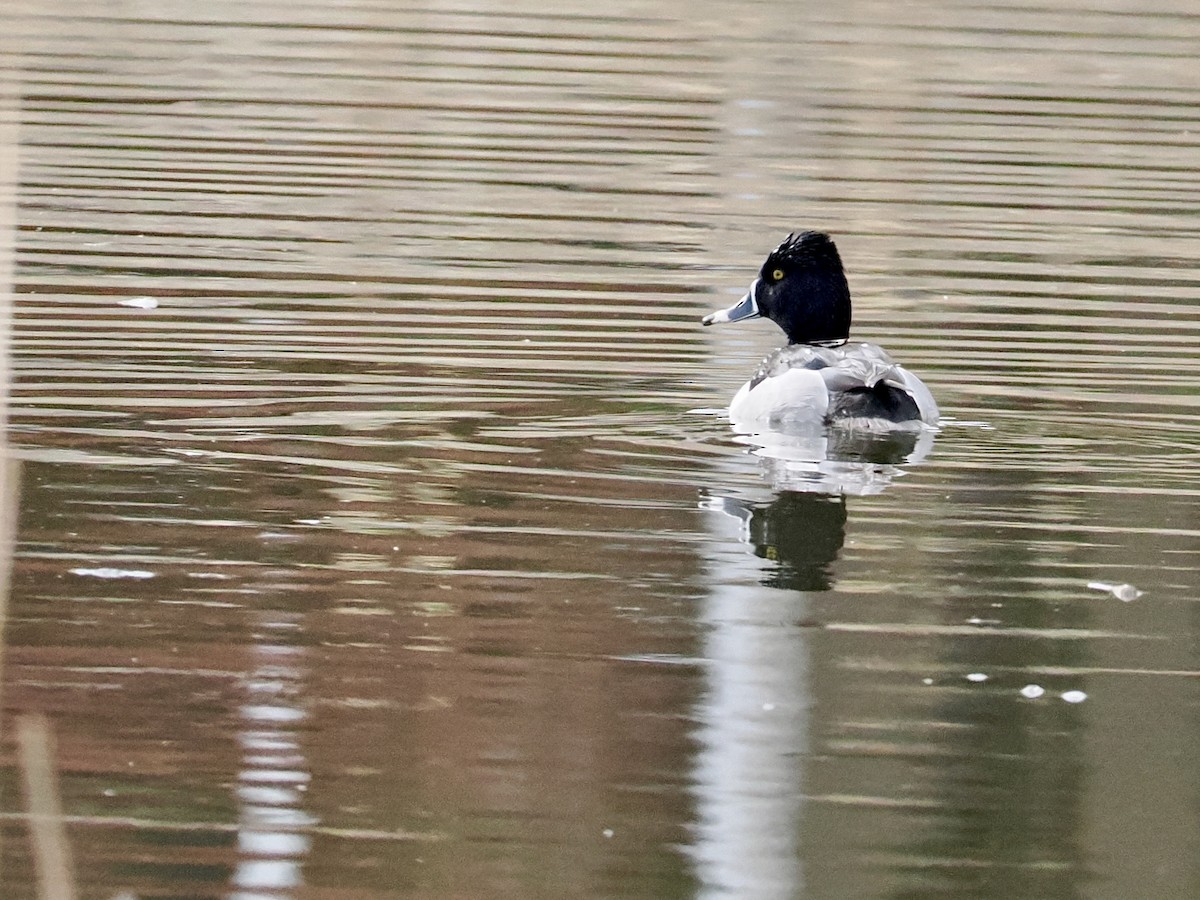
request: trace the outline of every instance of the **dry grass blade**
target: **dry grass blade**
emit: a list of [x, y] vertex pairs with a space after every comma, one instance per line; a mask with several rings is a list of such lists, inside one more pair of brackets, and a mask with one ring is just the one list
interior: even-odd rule
[[[20, 480], [20, 461], [0, 458], [0, 672], [3, 672], [5, 622], [6, 624], [12, 563], [13, 547], [16, 535], [19, 506]], [[7, 446], [0, 437], [0, 453], [7, 452]], [[4, 731], [0, 727], [0, 735]]]
[[[21, 88], [19, 83], [21, 68], [10, 47], [2, 43], [3, 57], [8, 60], [7, 73], [0, 78], [0, 450], [7, 457], [7, 430], [11, 372], [10, 358], [13, 294], [13, 261], [15, 249], [17, 196], [19, 187], [19, 133]], [[3, 653], [13, 541], [15, 535], [17, 484], [18, 471], [14, 462], [0, 461], [0, 505], [0, 583], [0, 673], [3, 672]]]
[[[6, 458], [8, 453], [7, 434], [11, 372], [10, 362], [13, 296], [13, 274], [16, 232], [16, 200], [19, 187], [19, 137], [20, 101], [19, 68], [14, 67], [5, 73], [0, 73], [0, 450]], [[15, 464], [8, 464], [0, 474], [0, 503], [5, 504], [0, 511], [0, 663], [2, 659], [3, 641], [16, 514], [17, 474]], [[14, 59], [5, 53], [4, 58]]]
[[30, 827], [30, 835], [37, 875], [39, 900], [76, 900], [78, 893], [75, 884], [70, 850], [63, 822], [61, 800], [53, 764], [54, 754], [53, 737], [48, 719], [39, 714], [28, 714], [18, 717], [16, 726], [19, 760]]

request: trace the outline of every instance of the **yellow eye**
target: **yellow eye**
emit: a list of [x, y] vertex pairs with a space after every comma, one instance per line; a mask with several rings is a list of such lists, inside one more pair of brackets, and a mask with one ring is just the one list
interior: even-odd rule
[[772, 279], [775, 281], [779, 281], [783, 279], [784, 273], [782, 269], [776, 268], [772, 273]]

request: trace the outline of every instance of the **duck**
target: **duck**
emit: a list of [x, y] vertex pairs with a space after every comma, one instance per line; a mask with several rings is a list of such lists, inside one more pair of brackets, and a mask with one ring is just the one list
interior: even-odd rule
[[815, 230], [790, 233], [767, 257], [746, 294], [731, 307], [713, 312], [701, 319], [704, 326], [740, 322], [760, 317], [770, 319], [785, 332], [788, 343], [767, 356], [750, 379], [736, 393], [728, 409], [729, 419], [736, 429], [747, 432], [786, 431], [816, 424], [824, 427], [882, 432], [936, 429], [940, 414], [932, 393], [918, 377], [897, 363], [880, 347], [871, 343], [850, 344], [851, 295], [839, 252], [829, 235]]

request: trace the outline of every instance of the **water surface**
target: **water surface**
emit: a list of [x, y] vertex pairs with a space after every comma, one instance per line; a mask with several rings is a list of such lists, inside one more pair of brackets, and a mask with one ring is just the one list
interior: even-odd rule
[[[1121, 4], [636, 3], [539, 5], [237, 2], [80, 4], [16, 0], [3, 7], [4, 79], [21, 93], [13, 436], [26, 470], [4, 673], [6, 710], [46, 712], [54, 722], [69, 831], [85, 896], [288, 898], [397, 897], [1193, 897], [1200, 893], [1197, 588], [1200, 583], [1200, 276], [1200, 66], [1200, 15], [1172, 0], [1138, 12]], [[699, 316], [736, 298], [786, 231], [807, 226], [835, 234], [855, 292], [855, 337], [879, 342], [931, 385], [946, 419], [919, 465], [881, 458], [849, 480], [786, 471], [736, 438], [718, 411], [780, 335], [768, 322], [702, 330]], [[3, 895], [35, 896], [12, 766], [6, 770]], [[1098, 585], [1135, 585], [1129, 602]]]

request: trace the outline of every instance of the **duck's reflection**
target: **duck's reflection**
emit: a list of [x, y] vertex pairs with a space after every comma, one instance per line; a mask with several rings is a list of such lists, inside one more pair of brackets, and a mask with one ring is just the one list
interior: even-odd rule
[[242, 706], [238, 736], [243, 752], [243, 765], [238, 778], [239, 825], [238, 830], [239, 861], [233, 875], [234, 889], [227, 894], [228, 900], [290, 900], [303, 888], [302, 868], [310, 849], [310, 837], [305, 833], [315, 821], [304, 809], [304, 793], [309, 781], [308, 767], [298, 737], [307, 717], [301, 698], [304, 673], [303, 650], [290, 641], [301, 624], [298, 614], [274, 612], [261, 615], [258, 625], [263, 638], [256, 644], [257, 666], [245, 681], [247, 700]]
[[831, 588], [831, 566], [843, 546], [845, 537], [846, 506], [844, 497], [810, 493], [784, 492], [768, 503], [756, 503], [732, 498], [714, 497], [705, 501], [706, 508], [719, 511], [741, 522], [741, 540], [751, 546], [755, 555], [774, 564], [761, 570], [760, 583], [768, 587], [805, 591], [825, 591]]
[[739, 434], [738, 440], [752, 448], [750, 452], [759, 459], [764, 476], [777, 491], [813, 492], [840, 495], [877, 495], [904, 473], [903, 464], [919, 464], [931, 451], [935, 436], [934, 430], [876, 432], [846, 429], [829, 429], [813, 427], [780, 432], [760, 432]]
[[814, 594], [832, 589], [835, 562], [845, 542], [848, 495], [878, 493], [904, 472], [899, 465], [919, 461], [930, 450], [932, 432], [886, 435], [786, 435], [749, 437], [775, 491], [761, 501], [711, 494], [700, 503], [709, 513], [710, 543], [706, 557], [710, 588], [701, 612], [705, 626], [706, 691], [698, 709], [697, 754], [694, 781], [697, 809], [695, 837], [690, 850], [704, 896], [796, 897], [803, 893], [804, 766], [809, 754], [811, 601]]

